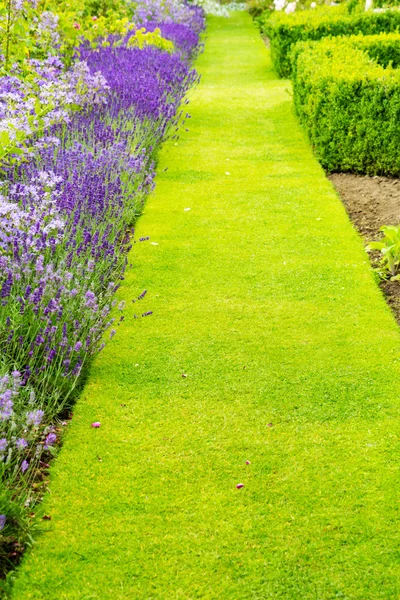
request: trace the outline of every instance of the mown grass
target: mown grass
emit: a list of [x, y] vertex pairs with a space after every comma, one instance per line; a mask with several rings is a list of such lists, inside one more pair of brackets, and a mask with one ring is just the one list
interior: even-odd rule
[[[162, 152], [157, 189], [140, 221], [139, 235], [149, 235], [157, 245], [136, 245], [132, 253], [133, 269], [129, 271], [120, 297], [128, 302], [126, 323], [96, 362], [88, 384], [78, 404], [63, 449], [52, 470], [51, 492], [42, 509], [50, 516], [34, 550], [27, 555], [14, 587], [14, 599], [230, 599], [396, 599], [400, 594], [399, 466], [399, 432], [400, 334], [374, 280], [362, 246], [340, 202], [313, 155], [293, 113], [288, 83], [277, 79], [266, 50], [247, 14], [236, 14], [231, 20], [211, 19], [205, 54], [197, 61], [204, 80], [192, 97], [190, 131], [183, 134], [178, 144], [169, 143]], [[130, 302], [144, 287], [150, 291], [140, 306]], [[132, 315], [153, 309], [154, 316], [136, 321]], [[89, 426], [97, 419], [103, 424], [98, 431]]]

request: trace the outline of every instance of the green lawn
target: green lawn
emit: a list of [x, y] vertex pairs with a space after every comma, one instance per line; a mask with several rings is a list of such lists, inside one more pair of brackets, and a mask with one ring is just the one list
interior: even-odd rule
[[[148, 235], [159, 245], [138, 244], [131, 254], [133, 265], [119, 296], [127, 301], [126, 321], [96, 362], [67, 434], [65, 444], [52, 469], [51, 493], [42, 508], [52, 521], [45, 521], [35, 549], [27, 554], [14, 586], [14, 600], [106, 599], [153, 600], [206, 598], [220, 600], [391, 599], [400, 598], [400, 398], [400, 332], [374, 280], [362, 244], [351, 225], [340, 202], [313, 155], [293, 112], [289, 83], [276, 78], [267, 51], [247, 14], [237, 14], [229, 20], [211, 19], [205, 54], [197, 61], [203, 82], [192, 95], [190, 131], [163, 148], [156, 190], [139, 224], [138, 235]], [[145, 287], [149, 292], [140, 305], [130, 303]], [[153, 310], [155, 315], [136, 321], [132, 314]], [[98, 431], [89, 426], [97, 419], [103, 424]]]

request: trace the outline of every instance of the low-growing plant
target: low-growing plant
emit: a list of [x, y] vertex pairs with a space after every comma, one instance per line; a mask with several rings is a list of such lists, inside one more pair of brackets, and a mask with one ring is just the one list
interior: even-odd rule
[[379, 229], [383, 232], [384, 236], [381, 241], [373, 242], [369, 243], [366, 248], [367, 252], [376, 251], [380, 251], [380, 256], [379, 263], [375, 270], [383, 280], [389, 279], [392, 281], [396, 281], [400, 280], [400, 227], [396, 226], [384, 226]]
[[142, 49], [146, 46], [153, 46], [159, 49], [164, 51], [171, 52], [174, 50], [174, 46], [173, 42], [162, 37], [160, 28], [156, 28], [152, 31], [146, 31], [145, 27], [136, 30], [134, 34], [130, 36], [127, 42], [127, 47], [137, 47]]

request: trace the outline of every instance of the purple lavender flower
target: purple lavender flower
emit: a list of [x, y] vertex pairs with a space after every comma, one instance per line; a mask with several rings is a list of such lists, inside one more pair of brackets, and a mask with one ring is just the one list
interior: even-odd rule
[[46, 438], [44, 448], [47, 449], [53, 446], [57, 439], [57, 438], [56, 434], [52, 433], [49, 433]]
[[[146, 23], [149, 31], [158, 26], [165, 37], [172, 40], [177, 51], [169, 54], [153, 47], [141, 49], [126, 47], [129, 36], [118, 46], [100, 47], [95, 51], [86, 44], [80, 50], [82, 61], [65, 70], [58, 57], [26, 59], [36, 74], [35, 89], [41, 100], [48, 94], [49, 104], [55, 106], [44, 119], [45, 135], [30, 140], [22, 150], [24, 160], [9, 168], [3, 164], [0, 204], [0, 307], [2, 311], [0, 349], [17, 371], [7, 378], [0, 378], [0, 422], [8, 428], [10, 419], [21, 426], [16, 432], [15, 446], [22, 451], [32, 444], [36, 457], [44, 448], [38, 442], [43, 430], [34, 430], [44, 422], [45, 412], [37, 408], [47, 397], [66, 398], [92, 355], [104, 347], [103, 334], [112, 324], [108, 314], [116, 304], [113, 298], [124, 277], [128, 252], [133, 243], [131, 230], [128, 226], [142, 210], [146, 196], [154, 187], [156, 150], [167, 137], [176, 135], [179, 126], [188, 116], [182, 108], [187, 89], [199, 79], [189, 62], [199, 48], [199, 33], [205, 25], [201, 9], [171, 0], [143, 0], [136, 8], [135, 22]], [[21, 116], [33, 113], [35, 106], [30, 103], [28, 84], [18, 78], [0, 78], [0, 117], [4, 125], [11, 116], [18, 117], [17, 127], [26, 132]], [[43, 14], [37, 25], [39, 31], [46, 26], [53, 44], [57, 46], [58, 29], [51, 13]], [[45, 448], [51, 448], [56, 441], [56, 434], [46, 428]], [[62, 102], [88, 107], [92, 110], [68, 112]], [[13, 94], [17, 114], [11, 115], [11, 105], [4, 100], [9, 93]], [[0, 452], [5, 452], [10, 445], [5, 437], [0, 440]], [[19, 467], [24, 474], [30, 466], [25, 459]], [[32, 428], [24, 440], [22, 432], [25, 426]], [[29, 391], [37, 391], [28, 402]]]
[[0, 422], [8, 420], [12, 416], [13, 412], [13, 403], [12, 398], [13, 394], [12, 390], [8, 389], [0, 396]]
[[28, 426], [31, 425], [38, 427], [41, 423], [44, 416], [44, 411], [39, 409], [27, 413], [26, 420]]
[[26, 448], [28, 445], [27, 441], [23, 438], [18, 438], [15, 443], [16, 448], [20, 450]]
[[1, 532], [4, 528], [7, 520], [6, 515], [2, 514], [0, 514], [0, 530]]

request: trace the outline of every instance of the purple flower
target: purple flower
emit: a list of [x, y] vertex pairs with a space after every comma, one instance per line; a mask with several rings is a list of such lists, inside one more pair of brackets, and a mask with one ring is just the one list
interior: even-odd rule
[[4, 528], [7, 520], [6, 515], [2, 514], [0, 514], [0, 530], [1, 532]]
[[85, 306], [89, 308], [94, 308], [96, 305], [96, 295], [90, 290], [86, 292], [85, 296], [86, 302], [85, 301]]
[[[21, 148], [23, 161], [16, 156], [3, 167], [0, 194], [0, 303], [3, 314], [0, 336], [5, 354], [15, 361], [15, 373], [0, 382], [0, 423], [7, 427], [0, 442], [0, 453], [9, 449], [8, 421], [14, 419], [19, 426], [24, 419], [30, 429], [26, 439], [19, 437], [14, 443], [19, 452], [31, 447], [31, 436], [43, 436], [46, 450], [58, 441], [53, 429], [38, 430], [45, 418], [44, 411], [36, 408], [48, 397], [68, 397], [89, 358], [104, 347], [103, 334], [113, 323], [108, 314], [117, 303], [113, 299], [124, 278], [128, 252], [133, 243], [132, 216], [142, 211], [146, 195], [153, 190], [155, 179], [155, 154], [164, 139], [175, 136], [180, 125], [188, 116], [184, 108], [186, 91], [199, 80], [190, 60], [200, 47], [199, 34], [204, 27], [204, 15], [201, 9], [175, 0], [143, 0], [134, 10], [136, 23], [146, 24], [150, 32], [159, 27], [166, 38], [172, 40], [176, 51], [169, 53], [150, 46], [143, 49], [128, 47], [129, 35], [118, 46], [100, 47], [95, 51], [86, 43], [80, 49], [81, 60], [66, 70], [57, 56], [46, 57], [42, 48], [34, 49], [42, 58], [27, 58], [27, 64], [35, 74], [34, 91], [40, 101], [47, 99], [52, 111], [43, 118], [44, 134], [31, 136]], [[30, 83], [21, 78], [16, 64], [16, 76], [0, 77], [0, 117], [4, 128], [9, 118], [16, 119], [17, 127], [28, 135], [26, 117], [34, 114]], [[60, 47], [56, 19], [45, 11], [35, 26], [44, 27], [54, 48]], [[32, 452], [38, 457], [44, 447], [32, 440]], [[25, 459], [20, 466], [23, 474], [30, 466]], [[71, 106], [90, 107], [90, 110], [68, 110]], [[48, 99], [49, 86], [58, 92]], [[38, 393], [28, 400], [31, 389]], [[94, 422], [91, 427], [100, 428], [100, 422]]]
[[45, 441], [44, 449], [47, 449], [53, 446], [57, 439], [57, 438], [56, 434], [52, 433], [49, 433], [46, 438]]
[[45, 412], [39, 409], [38, 410], [32, 411], [27, 413], [26, 420], [28, 426], [30, 425], [39, 426], [41, 423]]
[[26, 448], [28, 445], [27, 441], [23, 438], [18, 438], [15, 443], [16, 448], [21, 450], [22, 449]]
[[13, 394], [12, 390], [8, 389], [0, 396], [0, 422], [8, 420], [12, 416], [13, 412], [13, 403], [12, 398]]

